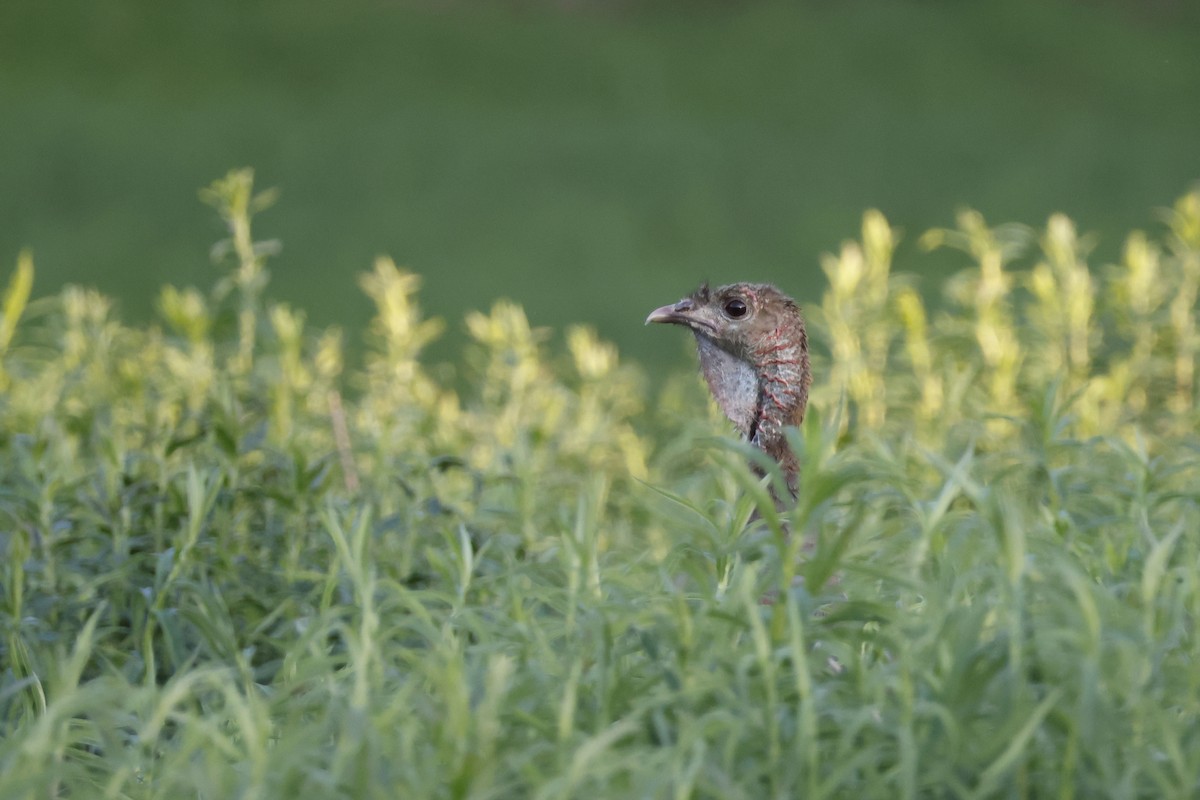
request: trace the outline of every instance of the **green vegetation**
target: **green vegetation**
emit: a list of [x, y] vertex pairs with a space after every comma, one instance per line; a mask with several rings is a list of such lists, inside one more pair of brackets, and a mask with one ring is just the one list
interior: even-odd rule
[[[268, 300], [265, 262], [274, 248], [254, 241], [251, 216], [270, 202], [238, 171], [205, 190], [231, 234], [216, 250], [232, 266], [214, 290], [163, 289], [157, 325], [127, 327], [98, 292], [79, 288], [29, 303], [34, 261], [22, 255], [3, 300], [0, 341], [0, 798], [778, 797], [1194, 797], [1200, 787], [1200, 569], [1200, 437], [1196, 437], [1200, 191], [1178, 200], [1160, 233], [1129, 235], [1120, 264], [1095, 270], [1070, 220], [1054, 216], [1043, 231], [988, 224], [974, 212], [921, 239], [963, 259], [938, 313], [890, 265], [896, 235], [878, 212], [865, 215], [861, 240], [826, 258], [827, 292], [808, 312], [819, 344], [812, 409], [795, 443], [803, 454], [802, 498], [786, 524], [815, 544], [788, 536], [694, 375], [649, 381], [586, 328], [569, 328], [562, 348], [509, 303], [467, 316], [466, 393], [454, 394], [418, 358], [442, 327], [416, 307], [417, 279], [382, 259], [359, 282], [376, 308], [362, 369], [343, 369], [341, 333], [307, 328], [302, 311]], [[1022, 253], [1034, 268], [1010, 269]]]
[[264, 185], [279, 186], [284, 202], [260, 226], [261, 238], [284, 241], [272, 294], [307, 311], [311, 323], [359, 328], [372, 311], [351, 278], [382, 252], [423, 277], [422, 305], [454, 323], [431, 348], [438, 360], [453, 360], [470, 337], [457, 322], [467, 310], [512, 297], [536, 324], [560, 328], [585, 319], [624, 353], [663, 369], [681, 358], [677, 337], [642, 335], [643, 308], [690, 291], [700, 281], [774, 280], [805, 303], [820, 296], [824, 281], [815, 256], [855, 235], [863, 208], [878, 208], [902, 231], [896, 266], [924, 277], [930, 298], [955, 262], [920, 252], [915, 237], [968, 205], [993, 218], [1039, 225], [1054, 211], [1066, 212], [1085, 231], [1100, 231], [1097, 258], [1119, 259], [1122, 231], [1153, 224], [1149, 210], [1200, 178], [1200, 4], [1190, 0], [1005, 0], [1001, 2], [932, 2], [928, 0], [338, 0], [55, 0], [3, 0], [0, 11], [0, 263], [10, 266], [21, 247], [34, 250], [43, 292], [80, 282], [113, 297], [126, 321], [146, 322], [162, 283], [210, 285], [206, 248], [218, 232], [197, 207], [193, 190], [235, 164], [253, 164]]

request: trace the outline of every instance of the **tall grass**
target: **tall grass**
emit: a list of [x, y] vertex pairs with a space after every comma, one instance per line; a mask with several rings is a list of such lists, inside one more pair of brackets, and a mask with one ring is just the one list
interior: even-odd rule
[[215, 251], [229, 266], [215, 290], [164, 288], [158, 325], [132, 329], [113, 317], [108, 300], [85, 288], [30, 302], [33, 258], [20, 256], [0, 317], [0, 733], [0, 795], [5, 798], [524, 797], [1193, 797], [1200, 790], [1199, 541], [1195, 302], [1200, 275], [1200, 192], [1179, 199], [1156, 232], [1130, 234], [1121, 264], [1088, 264], [1088, 238], [1057, 216], [1041, 231], [989, 224], [971, 212], [921, 241], [962, 251], [963, 266], [938, 314], [889, 263], [896, 235], [876, 211], [864, 216], [863, 237], [826, 258], [827, 293], [806, 308], [819, 345], [811, 415], [795, 439], [805, 465], [798, 505], [781, 521], [692, 374], [649, 380], [583, 326], [554, 341], [508, 302], [469, 316], [463, 395], [420, 357], [443, 326], [420, 315], [417, 278], [382, 258], [359, 282], [375, 306], [364, 367], [346, 372], [341, 331], [307, 329], [302, 311], [268, 300], [266, 263], [274, 248], [253, 238], [253, 214], [270, 203], [242, 170], [205, 191], [231, 233]]

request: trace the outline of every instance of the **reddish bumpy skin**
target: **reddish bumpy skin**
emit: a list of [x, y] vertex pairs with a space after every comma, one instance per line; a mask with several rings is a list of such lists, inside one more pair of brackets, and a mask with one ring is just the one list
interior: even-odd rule
[[793, 499], [798, 489], [798, 463], [784, 436], [785, 426], [799, 426], [803, 421], [811, 378], [805, 325], [796, 302], [770, 284], [739, 283], [711, 289], [705, 283], [697, 291], [674, 304], [657, 308], [645, 322], [680, 324], [690, 329], [696, 338], [702, 372], [717, 403], [745, 438], [780, 463]]

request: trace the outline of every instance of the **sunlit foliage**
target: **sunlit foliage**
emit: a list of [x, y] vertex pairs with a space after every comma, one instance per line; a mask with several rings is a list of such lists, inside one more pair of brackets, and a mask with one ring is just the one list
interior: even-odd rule
[[362, 365], [346, 365], [341, 331], [309, 329], [303, 312], [271, 301], [266, 266], [276, 247], [253, 239], [253, 216], [273, 200], [239, 170], [204, 191], [230, 233], [213, 251], [224, 272], [213, 290], [164, 287], [156, 326], [124, 326], [103, 296], [82, 287], [33, 301], [34, 257], [21, 254], [0, 307], [0, 790], [2, 798], [569, 797], [1191, 797], [1200, 791], [1200, 538], [1195, 309], [1200, 279], [1200, 191], [1176, 201], [1161, 231], [1130, 234], [1120, 264], [1089, 263], [1089, 238], [1059, 215], [1039, 231], [961, 213], [954, 227], [924, 234], [924, 245], [960, 250], [963, 268], [934, 304], [890, 265], [898, 235], [876, 211], [864, 215], [862, 239], [823, 259], [829, 289], [806, 307], [817, 348], [812, 411], [794, 440], [804, 463], [798, 506], [780, 518], [694, 374], [648, 378], [582, 325], [560, 336], [535, 328], [509, 300], [465, 318], [471, 343], [452, 369], [427, 365], [421, 353], [445, 326], [420, 314], [418, 278], [381, 257], [359, 282], [375, 306]]

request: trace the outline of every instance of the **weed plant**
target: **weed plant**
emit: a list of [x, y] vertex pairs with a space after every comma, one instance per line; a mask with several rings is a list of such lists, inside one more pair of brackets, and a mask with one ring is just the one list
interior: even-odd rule
[[1156, 234], [1131, 233], [1119, 264], [1088, 265], [1089, 239], [1058, 215], [1043, 230], [991, 225], [971, 211], [921, 241], [961, 251], [963, 266], [935, 315], [911, 281], [889, 270], [896, 235], [878, 212], [865, 214], [861, 238], [824, 260], [829, 289], [806, 309], [819, 348], [810, 416], [793, 441], [804, 457], [798, 506], [780, 519], [694, 374], [649, 380], [585, 327], [569, 328], [562, 347], [507, 301], [468, 316], [462, 394], [420, 357], [443, 326], [420, 315], [417, 278], [382, 257], [359, 282], [376, 307], [363, 368], [346, 370], [340, 331], [307, 329], [302, 311], [268, 300], [266, 263], [275, 247], [253, 239], [252, 216], [271, 202], [242, 170], [204, 191], [230, 230], [214, 254], [230, 267], [214, 290], [164, 288], [158, 325], [126, 327], [99, 293], [78, 287], [32, 303], [33, 258], [22, 254], [2, 302], [0, 345], [0, 798], [638, 798], [1195, 797], [1200, 791], [1200, 438], [1196, 437], [1200, 191], [1179, 199]]

